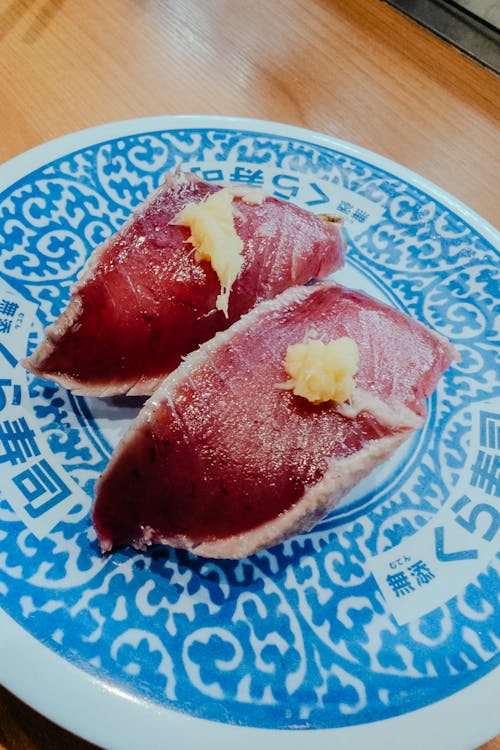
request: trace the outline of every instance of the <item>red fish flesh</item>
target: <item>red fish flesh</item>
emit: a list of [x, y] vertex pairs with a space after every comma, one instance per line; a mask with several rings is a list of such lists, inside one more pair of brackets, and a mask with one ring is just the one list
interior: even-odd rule
[[[425, 399], [435, 388], [442, 373], [457, 356], [450, 342], [402, 313], [364, 294], [330, 282], [289, 289], [271, 301], [263, 302], [222, 333], [188, 356], [153, 394], [117, 448], [97, 486], [93, 520], [103, 552], [128, 543], [140, 550], [156, 542], [190, 550], [202, 556], [240, 558], [312, 527], [362, 478], [383, 461], [425, 420]], [[324, 403], [317, 405], [276, 386], [286, 379], [283, 362], [288, 345], [314, 338], [326, 341], [347, 335], [359, 345], [359, 367], [351, 404]]]
[[192, 245], [188, 241], [190, 228], [171, 224], [172, 220], [187, 203], [197, 203], [221, 187], [177, 171], [167, 176], [165, 183], [142, 204], [119, 232], [94, 250], [73, 290], [69, 306], [47, 330], [45, 339], [23, 364], [36, 375], [55, 381], [81, 395], [107, 396], [127, 392], [133, 395], [150, 394], [169, 372], [175, 369], [183, 357], [217, 332], [227, 327], [261, 300], [269, 299], [291, 286], [327, 276], [343, 264], [344, 244], [339, 223], [313, 214], [285, 201], [262, 194], [260, 202], [236, 193], [233, 204], [235, 230], [243, 242], [243, 266], [230, 292], [228, 317], [215, 307], [221, 284], [209, 261], [196, 261]]

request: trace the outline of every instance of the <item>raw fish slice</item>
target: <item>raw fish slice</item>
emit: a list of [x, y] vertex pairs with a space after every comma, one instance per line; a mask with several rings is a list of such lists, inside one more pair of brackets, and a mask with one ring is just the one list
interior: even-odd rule
[[218, 331], [227, 327], [261, 300], [271, 298], [290, 286], [328, 275], [343, 264], [344, 245], [339, 224], [312, 214], [292, 204], [265, 195], [260, 191], [241, 191], [233, 201], [234, 222], [236, 231], [244, 243], [243, 266], [230, 294], [228, 317], [215, 307], [220, 289], [219, 279], [208, 261], [197, 262], [189, 239], [190, 228], [171, 224], [172, 220], [187, 203], [198, 202], [221, 187], [177, 172], [167, 176], [165, 183], [142, 204], [120, 231], [94, 251], [73, 290], [68, 308], [46, 331], [46, 338], [23, 364], [36, 375], [55, 381], [81, 395], [107, 396], [127, 392], [133, 395], [150, 394], [169, 372], [175, 369], [183, 357]]
[[[92, 518], [104, 553], [126, 543], [142, 550], [154, 542], [191, 550], [202, 556], [240, 558], [312, 527], [362, 478], [383, 461], [425, 420], [425, 398], [432, 393], [441, 375], [457, 355], [450, 343], [404, 314], [361, 293], [328, 281], [314, 285], [290, 289], [271, 301], [261, 303], [231, 327], [188, 356], [151, 397], [116, 450], [98, 484]], [[345, 336], [352, 337], [359, 347], [359, 368], [352, 402], [340, 405], [330, 401], [317, 405], [276, 386], [286, 379], [283, 362], [288, 345], [314, 338], [326, 341]]]

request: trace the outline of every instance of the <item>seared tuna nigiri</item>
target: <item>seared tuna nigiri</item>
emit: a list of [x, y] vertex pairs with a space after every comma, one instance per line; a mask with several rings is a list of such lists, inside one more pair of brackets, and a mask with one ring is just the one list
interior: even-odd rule
[[[426, 410], [425, 398], [433, 392], [442, 373], [458, 355], [448, 341], [406, 315], [366, 295], [329, 281], [288, 290], [274, 299], [259, 304], [235, 324], [188, 356], [174, 373], [169, 375], [143, 408], [117, 448], [96, 488], [93, 520], [103, 552], [128, 543], [140, 550], [156, 542], [190, 550], [202, 556], [239, 558], [313, 527], [356, 483], [395, 451], [424, 421]], [[312, 339], [323, 342], [351, 340], [360, 353], [354, 391], [346, 403], [314, 403], [288, 389], [284, 364], [289, 346]]]
[[167, 176], [165, 183], [142, 204], [119, 232], [94, 250], [72, 292], [68, 307], [46, 331], [46, 338], [23, 364], [36, 375], [55, 381], [81, 395], [107, 396], [122, 393], [138, 395], [150, 394], [169, 372], [175, 369], [183, 357], [218, 331], [226, 328], [261, 300], [269, 299], [291, 286], [327, 276], [343, 264], [344, 248], [340, 224], [258, 191], [233, 190], [232, 207], [233, 230], [242, 246], [241, 269], [226, 296], [227, 310], [217, 309], [221, 290], [220, 280], [210, 262], [199, 258], [191, 241], [190, 228], [176, 221], [180, 213], [187, 205], [199, 204], [222, 188], [189, 175], [176, 172]]

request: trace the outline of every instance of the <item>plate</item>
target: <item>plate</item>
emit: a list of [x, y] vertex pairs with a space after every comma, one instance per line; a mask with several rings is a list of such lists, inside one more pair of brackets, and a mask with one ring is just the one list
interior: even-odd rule
[[[443, 191], [400, 166], [353, 145], [296, 128], [261, 121], [195, 116], [153, 118], [116, 123], [69, 135], [25, 153], [0, 168], [0, 680], [23, 699], [65, 727], [102, 746], [122, 750], [169, 738], [179, 744], [205, 740], [225, 746], [300, 747], [305, 739], [312, 749], [369, 745], [375, 748], [420, 748], [431, 736], [433, 748], [471, 748], [499, 732], [500, 645], [500, 509], [499, 504], [500, 392], [496, 367], [499, 235], [479, 217]], [[75, 397], [57, 385], [28, 376], [17, 360], [33, 348], [68, 300], [69, 290], [91, 249], [115, 231], [169, 170], [180, 164], [210, 181], [233, 181], [256, 187], [317, 212], [342, 213], [348, 245], [347, 264], [336, 279], [365, 290], [430, 325], [455, 343], [462, 359], [445, 374], [429, 403], [426, 424], [389, 462], [368, 477], [313, 531], [241, 561], [214, 561], [166, 548], [143, 555], [125, 548], [107, 559], [99, 554], [89, 516], [94, 483], [138, 407], [134, 401]]]

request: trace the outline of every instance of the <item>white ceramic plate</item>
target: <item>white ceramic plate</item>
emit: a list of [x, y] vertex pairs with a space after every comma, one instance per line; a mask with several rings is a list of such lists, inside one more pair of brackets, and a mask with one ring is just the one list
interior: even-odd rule
[[[100, 746], [122, 750], [159, 742], [249, 747], [346, 747], [470, 749], [500, 731], [499, 488], [500, 416], [495, 308], [498, 304], [498, 235], [474, 213], [432, 184], [381, 157], [335, 139], [273, 123], [212, 117], [166, 117], [116, 123], [67, 136], [23, 154], [0, 169], [0, 681], [47, 716]], [[83, 399], [25, 374], [17, 359], [32, 349], [68, 300], [69, 288], [92, 248], [120, 226], [131, 210], [179, 162], [208, 180], [245, 182], [318, 212], [343, 212], [349, 249], [346, 268], [335, 278], [362, 288], [435, 328], [454, 342], [463, 359], [446, 373], [430, 402], [426, 425], [394, 458], [358, 486], [313, 532], [242, 561], [210, 561], [165, 548], [144, 556], [127, 549], [103, 560], [89, 519], [93, 484], [137, 408], [109, 400]]]

